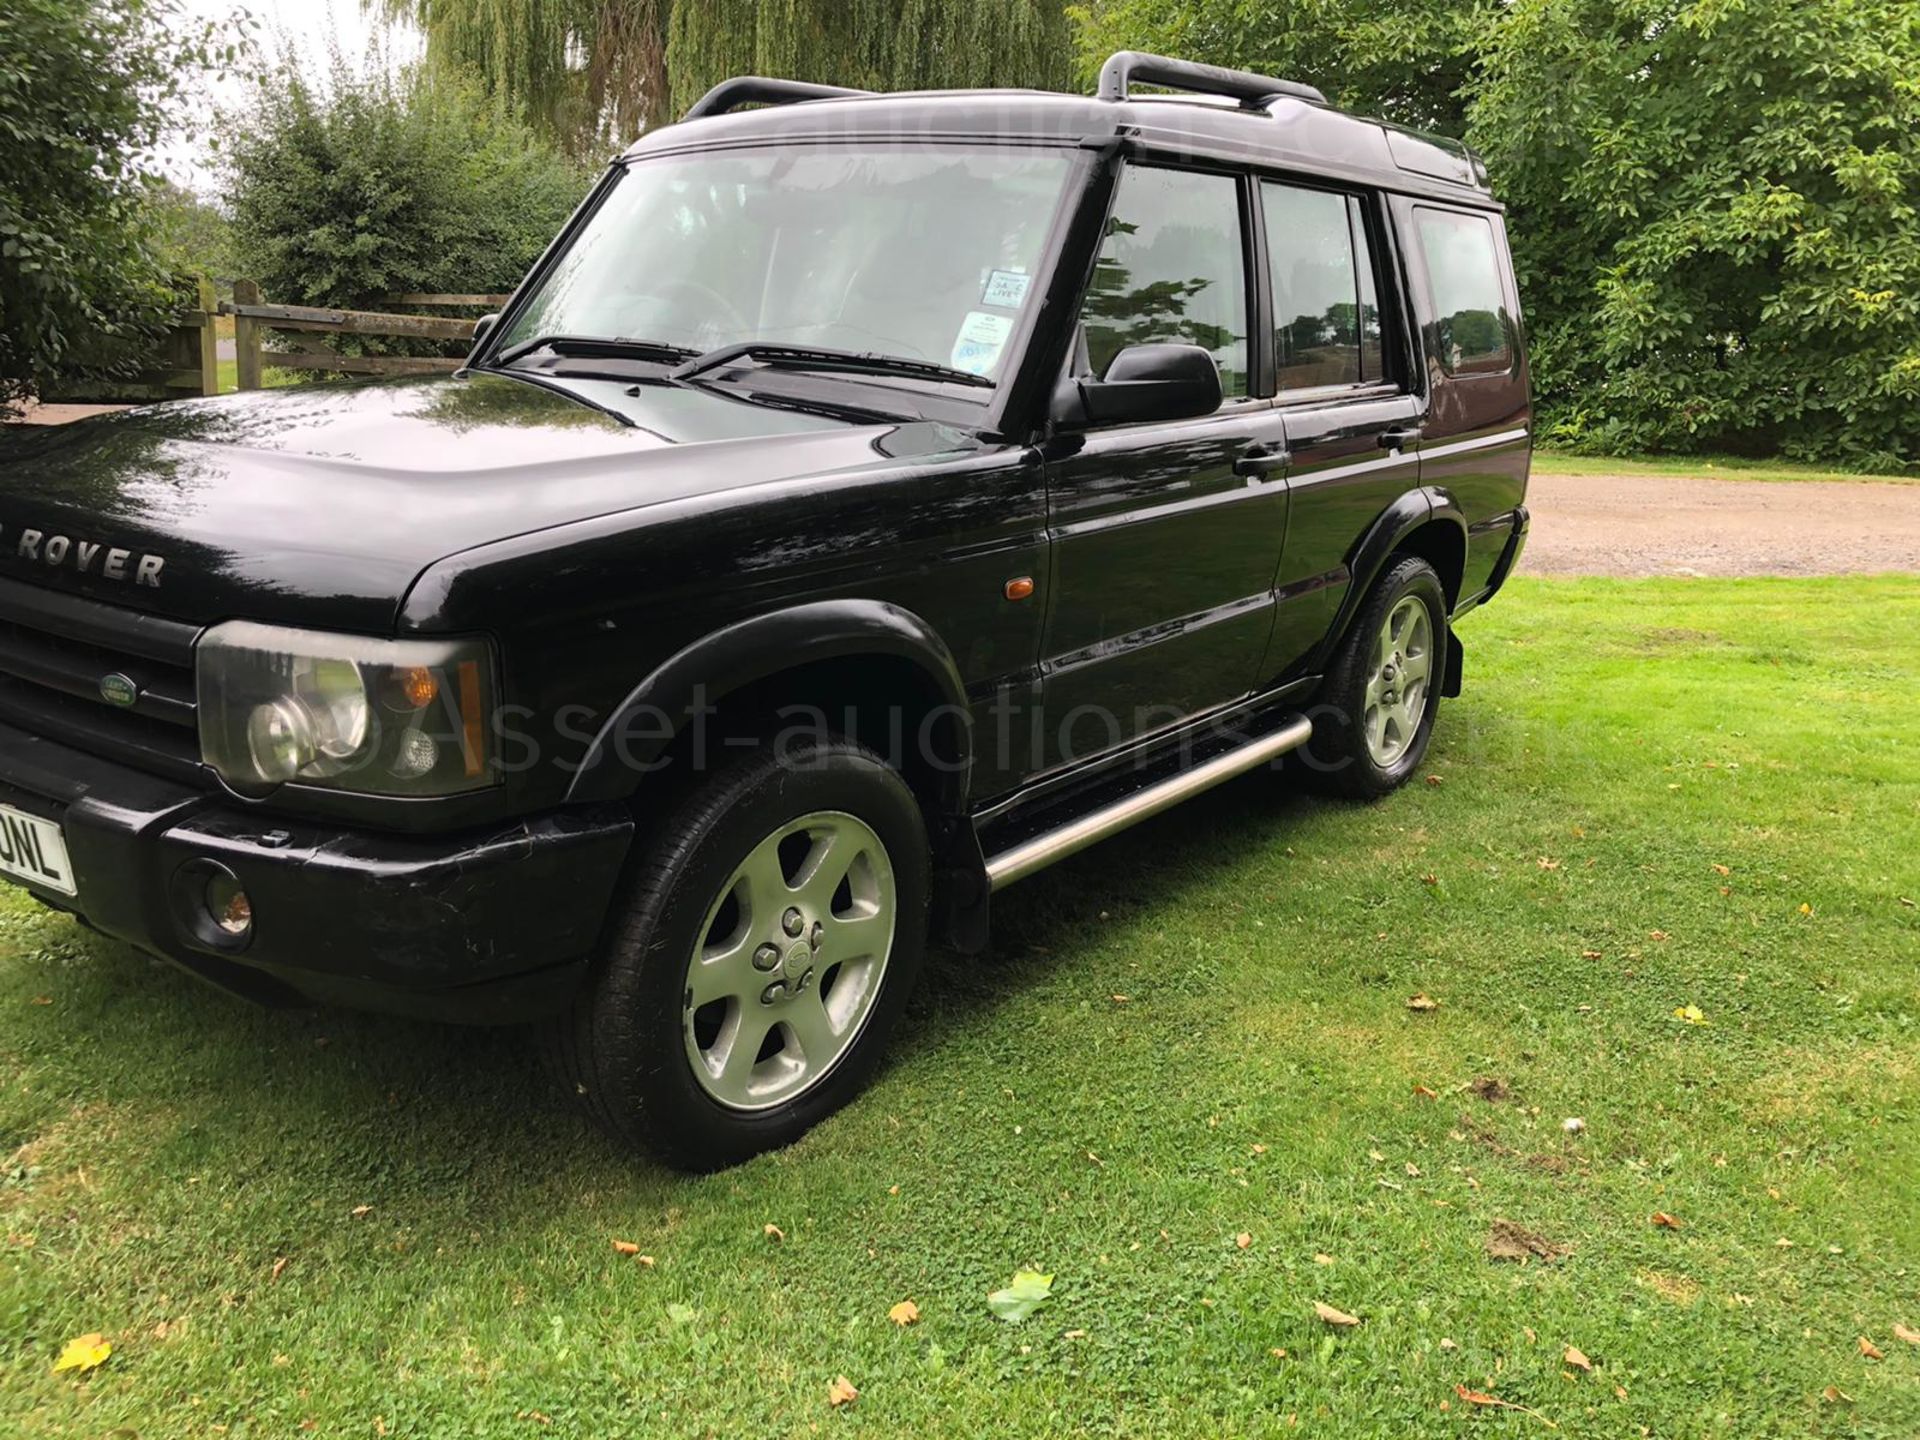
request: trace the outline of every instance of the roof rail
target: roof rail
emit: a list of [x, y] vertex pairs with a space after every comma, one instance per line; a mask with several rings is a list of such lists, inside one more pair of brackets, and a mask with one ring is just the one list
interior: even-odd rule
[[683, 119], [692, 120], [724, 114], [749, 104], [781, 105], [820, 100], [867, 96], [874, 92], [787, 80], [752, 76], [743, 76], [727, 80], [716, 86], [690, 108]]
[[1278, 97], [1292, 97], [1325, 107], [1326, 95], [1311, 85], [1135, 51], [1122, 51], [1110, 57], [1101, 70], [1097, 95], [1101, 100], [1117, 102], [1129, 99], [1131, 83], [1143, 83], [1187, 92], [1225, 96], [1239, 100], [1243, 109], [1259, 110]]

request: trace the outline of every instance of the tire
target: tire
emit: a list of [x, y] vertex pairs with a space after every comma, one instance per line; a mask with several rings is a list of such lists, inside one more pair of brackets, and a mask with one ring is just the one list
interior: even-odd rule
[[[1437, 573], [1425, 560], [1407, 556], [1391, 564], [1362, 606], [1310, 713], [1315, 728], [1309, 743], [1293, 755], [1291, 768], [1304, 786], [1324, 794], [1367, 800], [1383, 797], [1404, 786], [1424, 762], [1436, 722], [1451, 641], [1445, 592]], [[1410, 662], [1423, 668], [1417, 680], [1409, 680]], [[1390, 619], [1397, 628], [1391, 637], [1387, 628]]]
[[575, 1004], [548, 1032], [550, 1055], [563, 1084], [612, 1138], [681, 1170], [712, 1171], [792, 1143], [853, 1098], [870, 1079], [918, 977], [926, 939], [930, 852], [919, 802], [896, 770], [853, 741], [832, 738], [763, 749], [719, 772], [685, 797], [640, 852], [600, 961]]

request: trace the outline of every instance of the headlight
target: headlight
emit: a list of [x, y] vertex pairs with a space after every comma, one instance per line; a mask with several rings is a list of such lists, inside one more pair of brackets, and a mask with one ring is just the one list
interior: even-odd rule
[[208, 630], [197, 647], [198, 704], [202, 757], [236, 792], [259, 796], [289, 782], [389, 796], [441, 796], [491, 784], [489, 746], [494, 689], [490, 646], [480, 639], [379, 640], [231, 621]]

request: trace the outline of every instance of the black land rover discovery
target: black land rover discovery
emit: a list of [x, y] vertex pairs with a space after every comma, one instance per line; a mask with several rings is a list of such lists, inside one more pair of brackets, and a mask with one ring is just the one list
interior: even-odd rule
[[[14, 434], [0, 453], [0, 872], [93, 927], [256, 1000], [355, 1004], [453, 1020], [543, 1023], [565, 1082], [613, 1134], [688, 1167], [716, 1167], [793, 1139], [861, 1088], [902, 1011], [928, 942], [981, 947], [991, 892], [1215, 783], [1285, 757], [1301, 782], [1359, 798], [1387, 794], [1419, 768], [1441, 698], [1461, 688], [1457, 620], [1500, 589], [1524, 545], [1531, 414], [1519, 312], [1501, 215], [1477, 158], [1457, 145], [1333, 111], [1306, 85], [1122, 53], [1092, 98], [1004, 92], [876, 96], [752, 78], [731, 82], [618, 159], [454, 376], [245, 394]], [[1196, 97], [1130, 94], [1142, 81]]]

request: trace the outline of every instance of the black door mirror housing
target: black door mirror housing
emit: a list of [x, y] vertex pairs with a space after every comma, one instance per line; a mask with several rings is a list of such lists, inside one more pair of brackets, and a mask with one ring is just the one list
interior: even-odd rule
[[484, 314], [475, 321], [472, 343], [473, 348], [477, 349], [484, 341], [501, 318], [498, 312]]
[[1207, 350], [1192, 344], [1157, 343], [1129, 346], [1113, 359], [1104, 377], [1067, 377], [1056, 392], [1054, 418], [1058, 424], [1075, 428], [1125, 423], [1163, 422], [1209, 415], [1221, 407], [1224, 397], [1218, 364]]

